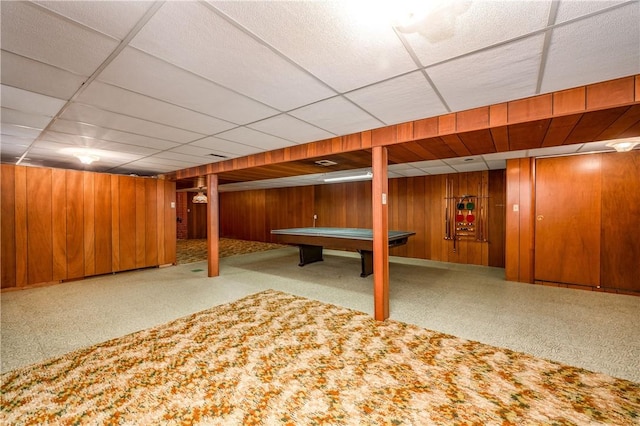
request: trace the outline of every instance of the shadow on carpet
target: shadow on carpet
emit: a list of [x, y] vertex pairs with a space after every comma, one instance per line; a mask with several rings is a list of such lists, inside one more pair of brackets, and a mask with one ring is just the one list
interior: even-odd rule
[[[224, 257], [270, 250], [285, 247], [285, 245], [253, 241], [240, 240], [236, 239], [219, 238], [219, 257]], [[176, 264], [182, 264], [192, 263], [207, 260], [207, 239], [189, 239], [187, 240], [177, 240], [176, 255]]]

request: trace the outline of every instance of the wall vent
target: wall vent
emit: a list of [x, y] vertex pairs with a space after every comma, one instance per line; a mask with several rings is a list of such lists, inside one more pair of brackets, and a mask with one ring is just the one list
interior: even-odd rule
[[315, 161], [315, 164], [317, 164], [324, 167], [331, 166], [339, 164], [333, 161], [329, 160], [324, 159], [326, 160], [321, 160]]

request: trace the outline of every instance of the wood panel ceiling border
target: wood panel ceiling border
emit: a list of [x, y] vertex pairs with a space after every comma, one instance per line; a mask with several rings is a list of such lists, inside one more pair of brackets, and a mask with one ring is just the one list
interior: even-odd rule
[[[457, 135], [458, 133], [489, 130], [494, 139], [497, 152], [512, 151], [517, 147], [510, 146], [506, 126], [531, 122], [543, 122], [556, 118], [567, 116], [564, 120], [569, 128], [571, 122], [580, 118], [581, 114], [640, 104], [640, 74], [622, 78], [512, 101], [384, 127], [380, 128], [260, 153], [184, 169], [163, 175], [169, 180], [186, 179], [209, 174], [237, 171], [254, 167], [272, 165], [353, 151], [368, 150], [375, 146], [387, 146], [418, 141], [430, 138], [442, 138], [457, 156], [472, 155]], [[552, 130], [563, 132], [562, 128]]]

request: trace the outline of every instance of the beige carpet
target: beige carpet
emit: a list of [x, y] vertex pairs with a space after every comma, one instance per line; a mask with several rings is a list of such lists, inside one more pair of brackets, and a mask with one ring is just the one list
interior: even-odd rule
[[[285, 247], [285, 245], [270, 243], [224, 238], [219, 238], [219, 254], [220, 258], [236, 255], [270, 250]], [[177, 264], [185, 264], [207, 260], [207, 239], [188, 239], [186, 240], [177, 240]]]
[[251, 424], [373, 424], [493, 424], [510, 425], [533, 424], [600, 424], [631, 425], [640, 422], [640, 384], [635, 383], [392, 321], [377, 322], [362, 313], [270, 290], [155, 327], [2, 375], [0, 424], [77, 424], [81, 423], [156, 424], [182, 424], [201, 423], [222, 425]]

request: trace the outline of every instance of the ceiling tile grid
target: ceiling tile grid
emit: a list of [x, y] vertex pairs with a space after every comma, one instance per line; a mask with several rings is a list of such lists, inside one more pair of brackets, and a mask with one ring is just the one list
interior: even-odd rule
[[[433, 8], [412, 24], [399, 24], [397, 10], [402, 2], [150, 2], [128, 1], [111, 2], [1, 1], [0, 92], [2, 111], [0, 154], [2, 161], [14, 163], [22, 156], [30, 159], [20, 163], [88, 169], [63, 151], [66, 147], [88, 147], [105, 153], [101, 164], [92, 165], [90, 170], [150, 174], [164, 173], [224, 159], [210, 154], [232, 158], [434, 116], [632, 75], [640, 72], [640, 0], [617, 1], [458, 1], [415, 2]], [[419, 164], [393, 171], [394, 175], [436, 174], [482, 167], [489, 170], [503, 167], [509, 155], [553, 155], [557, 151], [545, 149], [483, 155], [479, 162]], [[608, 149], [602, 142], [557, 150], [570, 153]]]
[[545, 93], [565, 89], [567, 85], [578, 86], [640, 73], [640, 2], [632, 2], [624, 6], [599, 15], [554, 28], [552, 32], [546, 65], [542, 79], [541, 91]]
[[[336, 95], [335, 92], [270, 49], [220, 17], [203, 4], [195, 2], [167, 2], [134, 39], [131, 45], [175, 65], [199, 75], [280, 110], [287, 110]], [[190, 25], [182, 25], [186, 21]], [[188, 50], [183, 46], [191, 46]]]
[[372, 16], [371, 12], [385, 2], [209, 2], [215, 7], [221, 10], [257, 36], [334, 89], [342, 93], [415, 70], [416, 66], [384, 16]]

